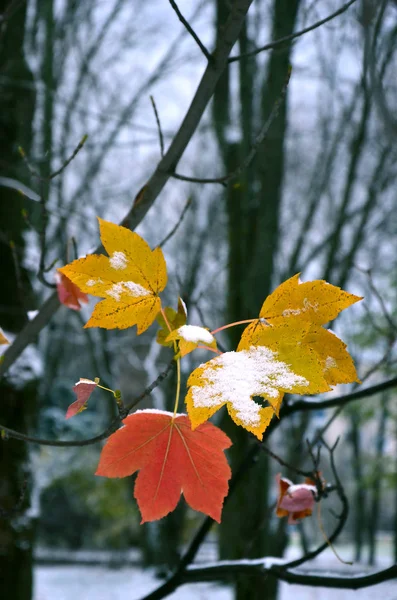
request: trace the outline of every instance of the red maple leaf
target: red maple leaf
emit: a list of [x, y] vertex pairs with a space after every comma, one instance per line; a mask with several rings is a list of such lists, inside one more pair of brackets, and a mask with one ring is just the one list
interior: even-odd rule
[[57, 271], [55, 275], [55, 279], [57, 288], [58, 297], [60, 302], [66, 306], [74, 310], [81, 310], [82, 303], [88, 303], [88, 298], [87, 294], [83, 293], [76, 284], [75, 284], [63, 274]]
[[124, 426], [110, 436], [102, 451], [96, 474], [108, 477], [125, 477], [139, 470], [134, 492], [142, 517], [141, 523], [160, 519], [175, 509], [182, 493], [191, 507], [208, 515], [220, 523], [223, 501], [228, 491], [228, 482], [231, 472], [223, 451], [231, 445], [230, 439], [219, 429], [207, 421], [192, 432], [189, 418], [185, 415], [174, 415], [168, 412], [153, 410], [144, 410], [127, 417], [123, 422]]
[[66, 413], [65, 418], [68, 419], [77, 414], [86, 408], [86, 404], [89, 398], [96, 387], [98, 382], [87, 379], [82, 378], [74, 385], [73, 390], [77, 396], [77, 400], [70, 405]]

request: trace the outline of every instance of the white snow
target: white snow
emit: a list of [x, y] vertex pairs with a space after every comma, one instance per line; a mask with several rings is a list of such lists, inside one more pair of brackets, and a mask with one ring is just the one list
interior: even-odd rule
[[126, 255], [123, 252], [119, 251], [115, 251], [112, 256], [109, 260], [111, 267], [116, 270], [123, 270], [127, 268], [128, 262]]
[[301, 314], [301, 309], [285, 309], [282, 314], [284, 316], [292, 316], [290, 315], [296, 316]]
[[183, 325], [177, 329], [178, 334], [186, 341], [196, 343], [203, 342], [207, 344], [214, 343], [215, 339], [209, 331], [204, 328], [198, 326], [190, 325]]
[[284, 316], [297, 316], [301, 314], [306, 312], [311, 309], [316, 313], [319, 309], [319, 305], [317, 302], [311, 303], [308, 298], [304, 298], [303, 303], [303, 307], [299, 309], [285, 309], [282, 314]]
[[265, 347], [251, 347], [250, 349], [238, 352], [228, 352], [206, 363], [202, 378], [209, 383], [203, 387], [191, 386], [194, 407], [213, 407], [229, 401], [236, 412], [239, 419], [248, 426], [255, 426], [259, 424], [261, 407], [252, 400], [251, 396], [264, 394], [271, 398], [277, 398], [280, 389], [286, 391], [292, 389], [295, 385], [306, 386], [310, 383], [303, 377], [295, 374], [287, 364], [276, 359], [278, 354]]
[[179, 299], [179, 300], [181, 304], [185, 314], [187, 317], [187, 307], [184, 301], [180, 296]]
[[91, 287], [95, 286], [95, 285], [103, 283], [103, 280], [100, 278], [96, 278], [98, 279], [91, 279], [87, 280], [86, 285], [86, 286]]
[[75, 383], [75, 386], [82, 384], [90, 384], [95, 386], [98, 384], [95, 381], [84, 378], [80, 378], [80, 380], [79, 381]]
[[328, 356], [325, 361], [325, 364], [324, 371], [330, 370], [329, 369], [337, 367], [337, 363], [335, 359], [333, 357], [329, 356]]
[[126, 294], [133, 297], [141, 297], [145, 296], [150, 295], [150, 292], [141, 285], [131, 281], [126, 281], [114, 284], [106, 291], [107, 295], [113, 298], [118, 302], [120, 301], [121, 295]]
[[[156, 414], [166, 415], [172, 417], [174, 416], [173, 412], [157, 409], [151, 408], [153, 409], [142, 409], [136, 410], [133, 414], [143, 413]], [[182, 413], [177, 413], [176, 412], [175, 417], [186, 416], [188, 416], [186, 414]]]

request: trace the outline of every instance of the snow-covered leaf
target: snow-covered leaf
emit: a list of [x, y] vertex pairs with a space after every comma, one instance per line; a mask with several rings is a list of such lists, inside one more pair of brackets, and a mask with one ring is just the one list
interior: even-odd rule
[[80, 378], [79, 382], [77, 382], [73, 388], [73, 390], [77, 396], [77, 400], [70, 405], [66, 413], [65, 418], [68, 419], [84, 410], [90, 397], [92, 393], [95, 389], [97, 385], [97, 381], [93, 381], [85, 378]]
[[299, 317], [301, 321], [306, 320], [314, 324], [323, 325], [332, 320], [343, 310], [362, 299], [363, 298], [347, 292], [323, 280], [316, 280], [304, 283], [300, 282], [298, 273], [278, 286], [266, 299], [260, 311], [260, 317], [273, 324], [277, 324], [290, 317]]
[[170, 333], [166, 339], [166, 342], [171, 342], [178, 341], [179, 349], [178, 357], [182, 357], [199, 347], [216, 349], [217, 347], [215, 339], [208, 329], [202, 327], [191, 325], [183, 325]]
[[317, 489], [312, 480], [306, 479], [304, 484], [294, 484], [286, 478], [282, 478], [280, 474], [276, 477], [279, 487], [279, 491], [277, 503], [276, 513], [278, 517], [288, 516], [288, 524], [296, 524], [299, 520], [311, 515], [315, 504], [315, 500], [317, 493]]
[[[208, 419], [225, 404], [230, 415], [236, 424], [240, 425], [261, 439], [274, 414], [278, 414], [282, 398], [285, 392], [303, 393], [311, 389], [310, 374], [310, 367], [304, 364], [299, 364], [299, 370], [295, 370], [278, 357], [277, 353], [264, 346], [254, 346], [237, 352], [227, 352], [194, 369], [188, 380], [189, 391], [186, 397], [187, 411], [194, 428]], [[256, 395], [268, 401], [268, 406], [262, 406], [253, 399]], [[325, 389], [329, 388], [324, 382]]]

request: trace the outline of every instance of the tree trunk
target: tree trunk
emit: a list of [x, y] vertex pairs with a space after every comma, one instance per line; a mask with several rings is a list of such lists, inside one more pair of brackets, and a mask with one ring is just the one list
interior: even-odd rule
[[[284, 103], [254, 163], [235, 186], [229, 186], [225, 193], [228, 219], [229, 266], [228, 279], [228, 321], [234, 321], [254, 317], [258, 314], [262, 303], [271, 290], [274, 274], [274, 262], [279, 236], [278, 228], [284, 170], [284, 143], [287, 126], [287, 109]], [[264, 453], [259, 456], [254, 469], [247, 472], [244, 479], [233, 493], [223, 512], [219, 545], [221, 558], [236, 559], [244, 557], [257, 557], [267, 554], [282, 555], [286, 541], [284, 524], [280, 523], [274, 536], [269, 528], [270, 518], [268, 511], [271, 472], [268, 457]], [[253, 124], [254, 107], [253, 98], [255, 93], [254, 82], [260, 77], [255, 62], [242, 61], [240, 65], [241, 143], [231, 143], [227, 138], [229, 107], [231, 102], [228, 75], [224, 75], [215, 94], [213, 115], [215, 128], [227, 172], [233, 171], [246, 155], [254, 133], [268, 117], [283, 88], [289, 67], [291, 46], [287, 44], [271, 54], [263, 87], [260, 123]], [[240, 578], [236, 586], [236, 600], [270, 600], [277, 595], [277, 583], [273, 580], [258, 578]], [[272, 39], [277, 39], [293, 32], [300, 0], [278, 0], [274, 2]], [[235, 426], [226, 415], [222, 427], [232, 439], [233, 445], [230, 453], [232, 470], [236, 469], [254, 440], [246, 431]], [[218, 0], [217, 31], [221, 32], [228, 3]], [[239, 39], [241, 52], [249, 50], [245, 28]], [[242, 330], [232, 329], [230, 335], [231, 347], [235, 347]]]
[[[30, 499], [30, 481], [27, 446], [18, 440], [0, 438], [0, 597], [16, 600], [30, 600], [32, 596], [32, 553], [34, 537], [34, 523], [32, 518], [26, 514]], [[25, 60], [23, 51], [26, 10], [26, 2], [21, 2], [10, 20], [2, 24], [0, 47], [0, 71], [4, 81], [0, 96], [0, 146], [2, 150], [0, 165], [1, 175], [22, 181], [27, 178], [18, 152], [19, 144], [29, 153], [34, 106], [34, 92], [26, 85], [32, 78]], [[26, 310], [31, 307], [32, 296], [27, 275], [21, 267], [24, 248], [23, 232], [25, 224], [21, 213], [26, 207], [24, 198], [11, 188], [1, 188], [0, 217], [2, 235], [0, 239], [0, 278], [2, 282], [0, 305], [0, 325], [7, 331], [18, 332], [26, 321]], [[7, 381], [0, 383], [0, 423], [23, 432], [27, 430], [30, 418], [34, 413], [36, 401], [36, 387], [34, 383], [26, 384], [21, 380], [17, 387]], [[9, 0], [0, 0], [0, 13], [4, 14], [9, 5]]]
[[359, 563], [362, 558], [362, 554], [364, 539], [364, 530], [363, 526], [366, 518], [366, 496], [365, 489], [363, 485], [363, 471], [362, 452], [360, 428], [360, 416], [356, 409], [350, 416], [351, 427], [350, 434], [350, 438], [352, 446], [352, 461], [353, 475], [355, 487], [353, 505], [355, 506], [353, 527], [354, 535], [355, 556], [354, 561]]
[[382, 480], [384, 473], [384, 453], [386, 433], [386, 427], [389, 414], [388, 407], [389, 394], [383, 394], [381, 401], [381, 412], [379, 420], [379, 426], [376, 441], [376, 451], [374, 469], [374, 476], [372, 485], [370, 505], [370, 513], [371, 517], [368, 521], [368, 530], [369, 552], [368, 563], [374, 566], [376, 557], [376, 535], [378, 530], [380, 510]]

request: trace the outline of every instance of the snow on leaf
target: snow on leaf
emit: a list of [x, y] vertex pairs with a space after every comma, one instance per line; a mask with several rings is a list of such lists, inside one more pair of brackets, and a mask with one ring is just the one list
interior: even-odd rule
[[310, 479], [306, 479], [305, 483], [294, 485], [290, 480], [283, 478], [279, 473], [276, 477], [279, 487], [279, 493], [277, 503], [276, 513], [278, 517], [289, 516], [288, 524], [296, 524], [299, 520], [311, 515], [315, 504], [315, 500], [317, 493], [317, 488]]
[[267, 297], [260, 311], [260, 317], [273, 324], [279, 323], [290, 317], [295, 317], [303, 321], [309, 321], [318, 325], [323, 325], [332, 320], [343, 310], [363, 298], [349, 293], [336, 286], [330, 284], [323, 280], [317, 280], [303, 283], [299, 281], [299, 273], [284, 282]]
[[81, 310], [83, 304], [89, 303], [87, 295], [80, 290], [78, 286], [62, 273], [57, 271], [55, 275], [55, 280], [57, 288], [58, 297], [61, 304], [63, 304], [69, 308], [77, 311]]
[[137, 234], [124, 227], [99, 219], [101, 240], [109, 256], [99, 255], [91, 255], [73, 262], [59, 270], [68, 277], [84, 292], [104, 299], [96, 305], [92, 315], [85, 327], [102, 327], [108, 329], [118, 328], [123, 329], [137, 324], [137, 334], [142, 333], [152, 324], [161, 308], [161, 303], [158, 295], [165, 287], [167, 280], [166, 265], [162, 251], [159, 247], [152, 251], [146, 242]]
[[216, 349], [217, 347], [215, 339], [208, 329], [202, 327], [191, 325], [183, 325], [170, 333], [166, 339], [166, 342], [178, 341], [179, 345], [179, 352], [177, 356], [183, 357], [198, 347], [203, 346], [210, 348]]
[[177, 329], [185, 324], [187, 319], [187, 311], [186, 306], [183, 300], [179, 297], [178, 302], [178, 310], [176, 311], [170, 307], [166, 307], [164, 310], [167, 319], [167, 323], [162, 313], [158, 314], [156, 319], [160, 326], [160, 330], [158, 332], [156, 341], [161, 345], [172, 347], [173, 345], [173, 340], [166, 341], [170, 331], [168, 324], [171, 328], [171, 331]]
[[77, 382], [73, 388], [73, 390], [77, 396], [77, 400], [70, 405], [65, 416], [65, 419], [68, 419], [74, 416], [84, 410], [89, 399], [96, 386], [98, 382], [83, 378], [80, 378], [79, 382]]
[[193, 432], [187, 415], [174, 415], [163, 411], [141, 410], [123, 420], [124, 426], [109, 437], [102, 451], [96, 475], [110, 477], [124, 477], [139, 471], [135, 485], [134, 495], [138, 503], [143, 522], [160, 519], [176, 508], [182, 492], [186, 501], [192, 508], [210, 516], [220, 523], [223, 502], [228, 490], [228, 482], [231, 472], [223, 451], [231, 445], [230, 439], [219, 429], [210, 423], [204, 424]]
[[[279, 359], [277, 352], [263, 346], [252, 346], [237, 352], [227, 352], [200, 366], [192, 372], [188, 380], [189, 391], [186, 397], [188, 412], [193, 429], [205, 421], [226, 403], [229, 414], [236, 424], [240, 425], [261, 439], [273, 415], [278, 413], [283, 396], [285, 392], [305, 393], [310, 387], [310, 381], [303, 373], [305, 369], [300, 373], [292, 368], [283, 360]], [[257, 395], [267, 400], [270, 406], [260, 406], [253, 399]]]
[[1, 345], [9, 344], [10, 342], [9, 341], [4, 334], [1, 328], [0, 329], [0, 345]]
[[315, 324], [297, 319], [288, 319], [283, 322], [273, 326], [257, 321], [249, 325], [244, 331], [237, 350], [245, 349], [254, 346], [264, 346], [276, 352], [279, 358], [287, 363], [295, 372], [305, 376], [311, 383], [305, 390], [294, 392], [300, 394], [313, 394], [330, 391], [333, 385], [344, 383], [360, 382], [352, 359], [346, 348], [346, 344], [334, 334]]

